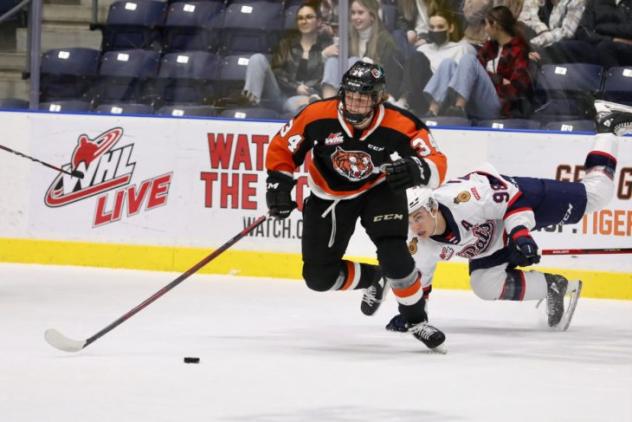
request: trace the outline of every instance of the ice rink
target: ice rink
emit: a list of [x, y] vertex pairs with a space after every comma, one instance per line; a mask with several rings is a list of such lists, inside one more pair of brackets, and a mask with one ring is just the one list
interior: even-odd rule
[[[530, 421], [632, 421], [632, 301], [581, 299], [568, 332], [552, 332], [545, 327], [543, 308], [535, 309], [535, 303], [484, 302], [468, 291], [434, 290], [429, 311], [433, 323], [447, 333], [448, 355], [432, 354], [412, 336], [386, 332], [383, 327], [397, 309], [392, 294], [377, 315], [369, 319], [359, 312], [361, 292], [315, 293], [297, 281], [219, 276], [194, 276], [79, 353], [69, 354], [52, 349], [42, 338], [46, 328], [56, 328], [69, 337], [86, 339], [170, 282], [177, 274], [168, 273], [2, 264], [0, 268], [0, 328], [3, 338], [0, 350], [0, 420], [9, 422], [78, 421], [138, 422], [143, 421]], [[200, 364], [183, 364], [184, 356], [200, 357]]]

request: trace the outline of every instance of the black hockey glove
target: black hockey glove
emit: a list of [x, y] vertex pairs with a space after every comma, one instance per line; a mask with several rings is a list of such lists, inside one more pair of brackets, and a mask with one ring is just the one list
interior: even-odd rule
[[509, 240], [508, 244], [509, 250], [509, 261], [511, 265], [524, 267], [535, 264], [540, 263], [540, 256], [538, 253], [538, 245], [531, 236], [530, 232], [526, 227], [521, 225], [514, 228], [509, 234]]
[[288, 217], [292, 211], [297, 206], [296, 202], [292, 201], [291, 195], [291, 191], [295, 183], [294, 179], [290, 176], [276, 171], [269, 171], [266, 183], [266, 201], [269, 211], [269, 215], [276, 218], [283, 219]]
[[385, 164], [381, 166], [382, 171], [386, 174], [386, 181], [393, 190], [400, 189], [404, 189], [418, 185], [427, 185], [430, 178], [430, 170], [425, 160], [415, 157], [401, 158], [393, 162]]

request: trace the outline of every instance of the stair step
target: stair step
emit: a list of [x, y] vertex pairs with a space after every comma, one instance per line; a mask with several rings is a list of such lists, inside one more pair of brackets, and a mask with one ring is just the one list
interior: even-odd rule
[[[100, 49], [102, 36], [100, 31], [90, 31], [86, 25], [54, 24], [47, 23], [42, 26], [41, 41], [41, 52], [56, 48], [68, 48], [79, 47]], [[27, 52], [27, 32], [26, 28], [18, 28], [16, 36], [17, 52]]]
[[22, 79], [21, 72], [4, 71], [0, 70], [0, 98], [13, 98], [28, 99], [30, 86], [28, 81]]
[[25, 70], [26, 62], [26, 53], [4, 52], [0, 52], [0, 72], [4, 71], [17, 72], [21, 72]]
[[[43, 22], [46, 23], [61, 24], [65, 23], [76, 24], [84, 24], [88, 26], [92, 19], [92, 7], [89, 5], [79, 4], [81, 5], [68, 5], [46, 4], [43, 8]], [[98, 11], [98, 22], [104, 23], [107, 17], [108, 7], [103, 5], [99, 4]]]

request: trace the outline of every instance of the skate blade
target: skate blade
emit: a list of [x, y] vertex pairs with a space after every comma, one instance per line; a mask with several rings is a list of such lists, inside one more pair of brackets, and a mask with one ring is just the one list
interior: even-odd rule
[[569, 287], [566, 294], [569, 298], [569, 302], [567, 306], [563, 316], [560, 322], [556, 328], [560, 331], [566, 331], [569, 327], [575, 311], [579, 298], [581, 294], [582, 284], [583, 284], [581, 280], [576, 280], [578, 281], [573, 281], [574, 285], [572, 289], [570, 280], [569, 283]]
[[448, 351], [447, 347], [444, 341], [444, 343], [434, 348], [429, 349], [434, 353], [442, 354], [444, 355], [448, 353]]
[[609, 101], [600, 100], [596, 100], [594, 103], [595, 109], [598, 113], [602, 113], [614, 111], [632, 113], [632, 107], [625, 105]]

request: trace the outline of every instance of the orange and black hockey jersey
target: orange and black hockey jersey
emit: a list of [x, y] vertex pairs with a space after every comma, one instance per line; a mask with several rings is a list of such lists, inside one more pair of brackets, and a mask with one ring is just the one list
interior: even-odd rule
[[364, 129], [356, 129], [343, 119], [337, 97], [310, 104], [284, 126], [272, 139], [266, 157], [266, 168], [270, 171], [278, 171], [292, 174], [303, 162], [307, 153], [312, 151], [312, 160], [308, 168], [310, 190], [317, 196], [327, 199], [348, 199], [358, 196], [372, 187], [384, 181], [384, 175], [378, 170], [382, 164], [393, 161], [392, 156], [396, 158], [414, 156], [425, 159], [431, 171], [428, 187], [437, 188], [444, 180], [447, 167], [447, 161], [445, 155], [439, 151], [426, 126], [412, 114], [385, 103], [379, 106], [370, 125]]

